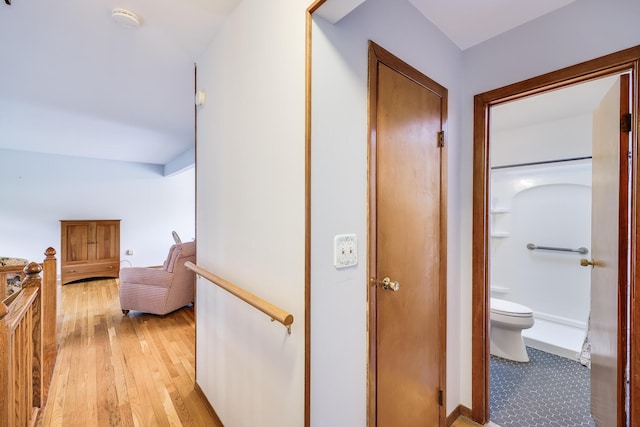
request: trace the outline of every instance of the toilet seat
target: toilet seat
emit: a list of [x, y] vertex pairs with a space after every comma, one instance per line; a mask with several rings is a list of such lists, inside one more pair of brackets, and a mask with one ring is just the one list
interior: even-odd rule
[[533, 313], [530, 308], [520, 304], [513, 302], [499, 299], [495, 298], [490, 298], [490, 311], [495, 314], [499, 314], [504, 316], [515, 317], [532, 317]]

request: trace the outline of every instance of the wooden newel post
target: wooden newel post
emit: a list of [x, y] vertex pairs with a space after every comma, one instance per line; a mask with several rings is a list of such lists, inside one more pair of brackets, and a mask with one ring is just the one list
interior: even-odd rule
[[35, 262], [30, 262], [23, 270], [26, 276], [22, 283], [22, 288], [36, 287], [41, 288], [42, 279], [40, 275], [43, 269], [41, 265]]
[[[4, 427], [9, 425], [9, 393], [7, 392], [9, 387], [9, 359], [9, 351], [8, 347], [9, 337], [9, 331], [4, 319], [8, 312], [7, 306], [2, 302], [0, 302], [0, 427]], [[3, 282], [1, 286], [5, 286]]]
[[32, 322], [33, 355], [32, 376], [33, 407], [38, 408], [42, 408], [44, 403], [43, 398], [42, 370], [43, 352], [42, 325], [42, 279], [40, 275], [43, 269], [41, 265], [35, 262], [30, 262], [23, 270], [26, 276], [22, 283], [22, 288], [25, 289], [35, 287], [40, 289], [37, 302], [33, 307]]
[[50, 247], [44, 253], [46, 257], [43, 263], [44, 268], [41, 292], [42, 314], [42, 337], [43, 353], [42, 376], [43, 403], [47, 401], [50, 384], [57, 354], [57, 269], [56, 252], [54, 248]]

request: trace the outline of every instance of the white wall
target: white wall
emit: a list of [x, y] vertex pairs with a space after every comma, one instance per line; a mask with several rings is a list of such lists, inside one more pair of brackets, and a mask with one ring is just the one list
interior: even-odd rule
[[[368, 341], [367, 324], [367, 202], [368, 102], [367, 95], [368, 39], [372, 40], [449, 89], [448, 127], [449, 198], [448, 239], [448, 291], [447, 388], [447, 414], [459, 404], [459, 345], [458, 341], [459, 257], [459, 141], [460, 94], [462, 55], [459, 49], [428, 21], [408, 1], [369, 0], [334, 25], [316, 16], [313, 28], [312, 183], [312, 255], [311, 332], [312, 342], [311, 365], [311, 420], [313, 426], [366, 426]], [[356, 267], [336, 271], [332, 264], [333, 236], [343, 233], [355, 233], [358, 237], [359, 262]]]
[[198, 62], [198, 88], [207, 92], [207, 105], [198, 111], [197, 181], [198, 195], [198, 263], [210, 271], [291, 312], [295, 319], [290, 336], [283, 326], [203, 279], [197, 283], [197, 382], [226, 426], [300, 426], [304, 424], [305, 262], [305, 144], [304, 84], [305, 10], [309, 2], [285, 0], [245, 0], [233, 11]]
[[463, 144], [461, 161], [462, 181], [461, 192], [463, 216], [461, 226], [462, 245], [461, 272], [462, 283], [460, 348], [461, 358], [461, 404], [471, 406], [471, 235], [472, 213], [473, 95], [496, 88], [640, 44], [640, 31], [635, 18], [640, 14], [640, 3], [635, 0], [580, 0], [470, 49], [464, 51], [464, 72], [465, 90], [461, 131]]
[[[461, 403], [471, 407], [471, 251], [473, 95], [638, 44], [640, 33], [634, 19], [640, 12], [637, 0], [581, 0], [462, 53], [404, 1], [370, 0], [334, 26], [318, 20], [314, 25], [314, 54], [312, 274], [312, 425], [364, 425], [366, 413], [366, 277], [364, 257], [356, 268], [337, 273], [331, 265], [331, 239], [336, 233], [355, 232], [359, 237], [359, 253], [366, 253], [366, 39], [371, 38], [449, 89], [449, 188], [447, 412]], [[198, 63], [200, 88], [209, 93], [207, 106], [199, 112], [198, 159], [198, 220], [199, 264], [292, 311], [296, 318], [291, 337], [279, 326], [205, 282], [198, 282], [198, 382], [226, 425], [301, 425], [303, 417], [304, 353], [304, 9], [310, 2], [244, 0], [222, 28]]]
[[583, 114], [566, 118], [520, 127], [496, 130], [491, 129], [490, 160], [491, 166], [499, 166], [537, 162], [544, 162], [554, 160], [591, 156], [592, 134], [592, 114]]
[[[167, 256], [169, 246], [174, 243], [170, 232], [175, 229], [185, 241], [195, 237], [195, 173], [193, 169], [171, 177], [163, 177], [162, 165], [155, 165], [42, 154], [19, 151], [1, 150], [0, 182], [2, 182], [2, 201], [0, 205], [0, 255], [21, 257], [37, 261], [42, 261], [44, 250], [50, 246], [55, 248], [60, 259], [60, 219], [121, 219], [121, 266], [140, 266], [161, 264]], [[134, 249], [134, 256], [124, 255], [127, 249]]]

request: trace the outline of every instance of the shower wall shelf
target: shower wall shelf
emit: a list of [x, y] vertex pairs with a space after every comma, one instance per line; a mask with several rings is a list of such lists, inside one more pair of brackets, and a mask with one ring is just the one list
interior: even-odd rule
[[506, 232], [492, 232], [491, 235], [492, 238], [506, 238], [510, 236], [510, 233]]
[[505, 286], [495, 285], [491, 285], [490, 287], [490, 291], [496, 293], [502, 294], [506, 294], [510, 292], [510, 290], [509, 288]]
[[497, 230], [489, 232], [492, 238], [505, 238], [510, 236], [510, 233], [507, 231], [497, 231], [502, 230], [509, 227], [504, 227], [503, 219], [505, 220], [509, 218], [504, 216], [500, 214], [510, 213], [512, 211], [506, 207], [497, 207], [489, 210], [492, 216], [491, 222], [493, 223], [491, 228]]
[[490, 213], [491, 212], [493, 214], [499, 214], [510, 213], [511, 211], [510, 209], [506, 208], [494, 208], [496, 209], [491, 209]]

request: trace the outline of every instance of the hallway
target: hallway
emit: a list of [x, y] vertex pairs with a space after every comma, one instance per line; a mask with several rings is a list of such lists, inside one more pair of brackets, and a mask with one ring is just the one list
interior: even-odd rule
[[133, 312], [124, 318], [119, 306], [117, 280], [106, 279], [72, 283], [62, 287], [59, 305], [59, 350], [48, 401], [43, 417], [42, 426], [221, 426], [208, 404], [194, 388], [195, 366], [195, 328], [193, 308], [187, 307], [162, 317]]

